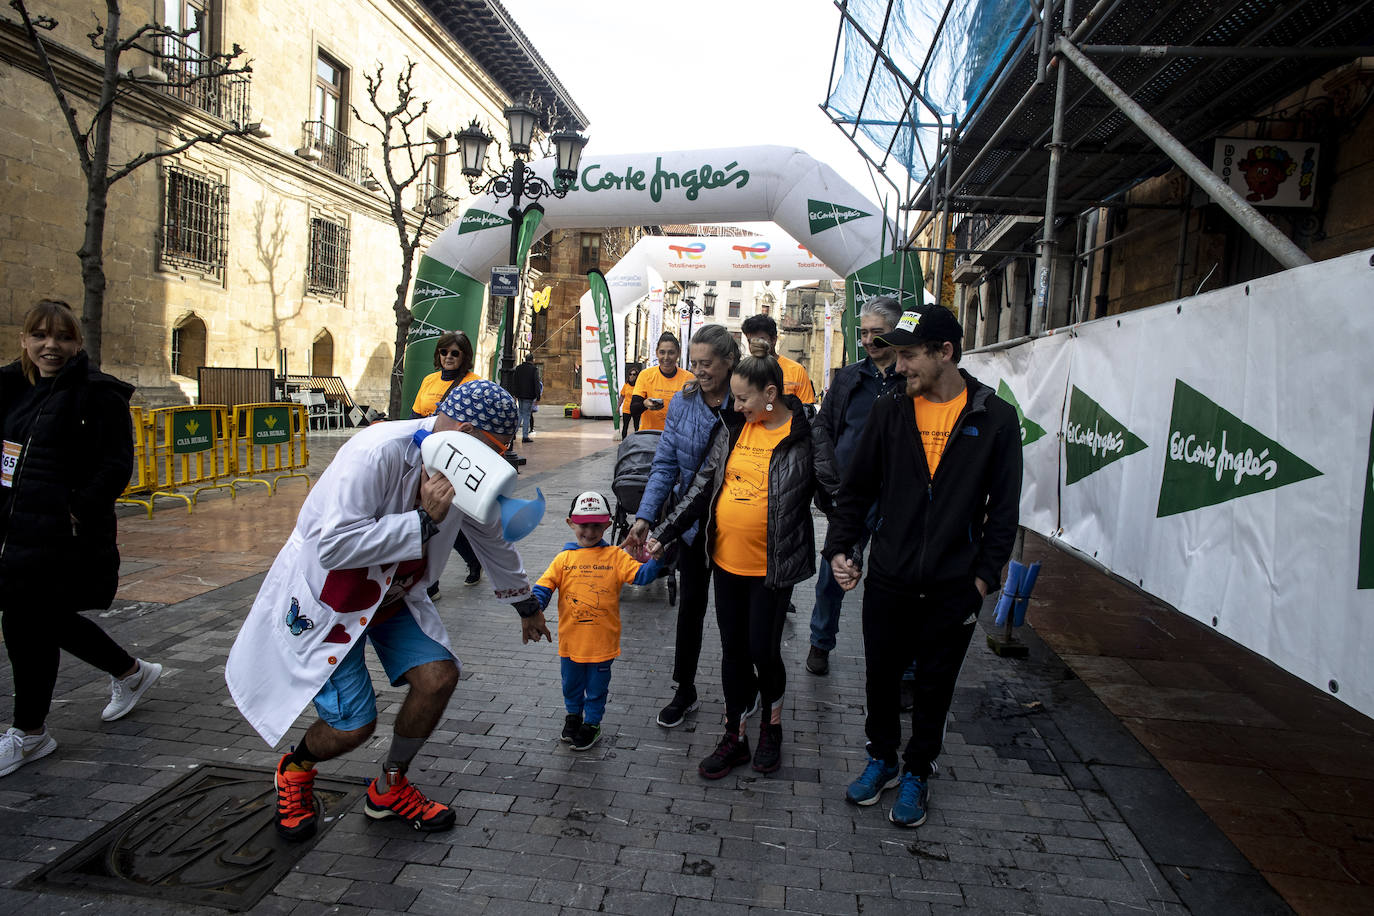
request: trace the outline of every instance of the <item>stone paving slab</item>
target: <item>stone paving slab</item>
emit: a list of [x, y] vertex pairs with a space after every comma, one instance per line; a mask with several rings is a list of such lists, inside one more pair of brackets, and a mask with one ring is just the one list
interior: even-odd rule
[[[1201, 813], [1069, 670], [1029, 632], [1030, 660], [1001, 660], [976, 637], [961, 677], [927, 824], [911, 831], [887, 823], [887, 803], [861, 809], [843, 801], [844, 786], [863, 769], [863, 683], [857, 595], [850, 595], [828, 678], [805, 673], [810, 584], [795, 591], [800, 614], [786, 623], [783, 651], [789, 665], [783, 768], [768, 777], [743, 769], [710, 784], [695, 771], [720, 734], [719, 641], [710, 613], [701, 670], [702, 708], [677, 730], [660, 729], [652, 718], [670, 695], [674, 613], [662, 584], [624, 592], [623, 655], [616, 663], [602, 741], [588, 753], [574, 753], [558, 740], [563, 717], [556, 650], [548, 644], [521, 646], [514, 612], [492, 600], [488, 586], [463, 587], [461, 562], [443, 577], [440, 608], [465, 669], [439, 731], [416, 759], [411, 778], [435, 799], [458, 806], [457, 827], [431, 836], [349, 811], [256, 909], [256, 913], [620, 913], [641, 914], [824, 913], [1265, 914], [1288, 910], [1219, 831], [1169, 839], [1171, 823], [1191, 822]], [[0, 781], [0, 912], [197, 913], [208, 909], [89, 894], [17, 891], [15, 884], [189, 770], [210, 762], [260, 767], [266, 782], [278, 756], [238, 717], [223, 684], [224, 658], [262, 576], [257, 575], [177, 603], [125, 602], [106, 613], [101, 622], [136, 654], [168, 664], [162, 681], [124, 721], [98, 721], [108, 685], [74, 660], [65, 658], [50, 727], [60, 744], [55, 754]], [[539, 575], [567, 538], [561, 510], [578, 491], [610, 480], [613, 452], [605, 451], [528, 475], [545, 493], [552, 511], [521, 547], [531, 575]], [[386, 685], [373, 661], [382, 726], [367, 747], [321, 768], [331, 776], [362, 781], [373, 774], [403, 693]], [[12, 690], [7, 666], [0, 676], [0, 693]]]

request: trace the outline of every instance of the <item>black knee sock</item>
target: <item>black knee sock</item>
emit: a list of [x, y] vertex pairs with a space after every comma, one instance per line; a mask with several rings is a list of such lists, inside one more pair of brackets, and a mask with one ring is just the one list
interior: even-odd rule
[[293, 765], [297, 766], [304, 770], [312, 769], [317, 759], [306, 743], [305, 736], [302, 736], [301, 740], [284, 758], [280, 766], [281, 771], [285, 771], [288, 766]]

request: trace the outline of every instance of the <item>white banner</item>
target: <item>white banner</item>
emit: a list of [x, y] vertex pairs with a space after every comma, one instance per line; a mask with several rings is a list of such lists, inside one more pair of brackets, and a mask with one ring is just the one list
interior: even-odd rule
[[1368, 251], [1288, 271], [1235, 287], [1097, 321], [1005, 351], [968, 354], [963, 365], [989, 385], [1003, 379], [1027, 418], [1048, 430], [1039, 442], [1026, 442], [1022, 523], [1048, 537], [1059, 537], [1116, 573], [1364, 713], [1374, 716], [1374, 667], [1367, 659], [1374, 637], [1374, 450], [1371, 440], [1374, 388], [1374, 267]]
[[658, 339], [662, 333], [665, 283], [661, 276], [652, 268], [647, 268], [646, 272], [649, 282], [649, 291], [646, 301], [648, 314], [647, 325], [647, 339], [649, 352], [652, 353]]

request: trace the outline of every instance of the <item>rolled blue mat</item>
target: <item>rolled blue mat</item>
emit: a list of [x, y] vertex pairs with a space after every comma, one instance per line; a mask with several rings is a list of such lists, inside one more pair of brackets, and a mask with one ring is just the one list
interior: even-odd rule
[[1035, 562], [1027, 569], [1023, 578], [1015, 603], [1013, 618], [1013, 627], [1023, 626], [1028, 607], [1029, 599], [1031, 595], [1040, 570], [1040, 562]]
[[1007, 575], [994, 615], [994, 625], [1000, 626], [1005, 625], [1021, 586], [1022, 580], [1026, 570], [1024, 565], [1012, 559], [1009, 564]]

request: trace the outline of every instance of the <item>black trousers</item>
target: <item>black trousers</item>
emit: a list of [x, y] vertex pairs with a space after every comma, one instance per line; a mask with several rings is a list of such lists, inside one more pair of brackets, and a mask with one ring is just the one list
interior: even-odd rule
[[453, 548], [467, 564], [470, 569], [478, 569], [481, 565], [464, 531], [460, 530], [457, 535], [454, 543]]
[[722, 645], [722, 677], [725, 700], [727, 731], [737, 731], [744, 711], [748, 708], [756, 692], [760, 695], [764, 722], [768, 722], [772, 706], [782, 698], [786, 685], [786, 671], [781, 654], [780, 643], [793, 587], [775, 588], [766, 586], [764, 577], [740, 576], [716, 567], [714, 571], [716, 614]]
[[896, 763], [901, 737], [901, 678], [906, 669], [915, 661], [914, 705], [911, 714], [911, 733], [903, 755], [903, 769], [923, 778], [931, 773], [943, 742], [946, 721], [956, 682], [973, 634], [982, 599], [971, 577], [924, 591], [920, 586], [899, 591], [866, 581], [862, 615], [865, 656], [867, 713], [865, 729], [871, 755], [890, 764]]
[[680, 542], [677, 561], [677, 570], [679, 577], [679, 590], [673, 670], [673, 680], [681, 687], [695, 687], [695, 676], [702, 648], [704, 625], [709, 589], [709, 575], [705, 553], [705, 533], [699, 530], [694, 543]]
[[0, 620], [14, 678], [15, 703], [13, 725], [25, 731], [42, 731], [49, 712], [59, 667], [61, 650], [65, 650], [85, 662], [116, 678], [135, 666], [135, 660], [95, 623], [76, 612], [53, 612], [26, 606], [23, 610], [3, 610]]

